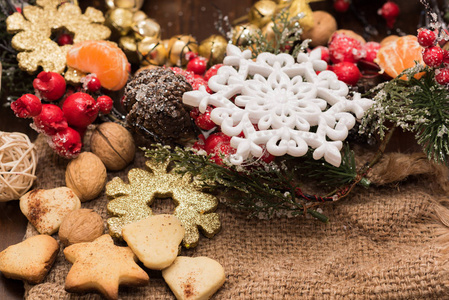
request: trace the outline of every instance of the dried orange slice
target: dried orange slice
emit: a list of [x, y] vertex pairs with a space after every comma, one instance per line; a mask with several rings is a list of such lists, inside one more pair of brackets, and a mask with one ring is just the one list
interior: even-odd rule
[[126, 83], [129, 75], [130, 67], [127, 57], [121, 49], [115, 44], [111, 42], [102, 40], [92, 40], [88, 41], [85, 41], [74, 44], [67, 54], [67, 65], [85, 73], [94, 73], [100, 81], [101, 85], [105, 88], [114, 91], [120, 90]]
[[[423, 65], [422, 52], [423, 48], [419, 44], [416, 36], [408, 35], [406, 36], [400, 37], [386, 44], [385, 46], [381, 47], [377, 54], [375, 61], [386, 74], [393, 78], [397, 77], [402, 72], [406, 69], [414, 67], [416, 61]], [[418, 79], [423, 76], [424, 72], [422, 72], [415, 75], [414, 77]], [[406, 79], [406, 76], [402, 76], [401, 79]]]

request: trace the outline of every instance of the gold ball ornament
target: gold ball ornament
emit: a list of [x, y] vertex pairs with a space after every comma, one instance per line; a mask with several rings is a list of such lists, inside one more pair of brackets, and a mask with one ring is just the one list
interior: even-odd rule
[[263, 0], [256, 2], [251, 8], [251, 9], [249, 13], [249, 21], [250, 23], [255, 25], [260, 28], [261, 28], [271, 21], [276, 12], [277, 6], [276, 2], [269, 0]]
[[44, 71], [61, 73], [65, 70], [66, 64], [66, 54], [71, 45], [60, 46], [50, 38], [53, 32], [63, 28], [72, 34], [74, 43], [89, 40], [101, 40], [109, 38], [111, 33], [110, 29], [102, 24], [105, 20], [102, 12], [91, 7], [87, 7], [83, 15], [79, 6], [69, 3], [61, 4], [60, 0], [37, 0], [35, 5], [24, 6], [22, 14], [17, 12], [9, 16], [6, 20], [7, 29], [8, 33], [15, 34], [11, 41], [12, 47], [20, 52], [17, 55], [18, 64], [21, 69], [33, 74], [41, 66]]
[[132, 36], [127, 35], [129, 36], [120, 37], [118, 45], [123, 51], [127, 57], [129, 62], [134, 63], [136, 64], [140, 62], [139, 56], [137, 52], [137, 43], [136, 39]]
[[160, 66], [164, 65], [166, 61], [167, 52], [165, 47], [159, 39], [153, 38], [145, 38], [137, 44], [137, 54], [138, 54], [141, 66], [155, 65]]
[[198, 44], [195, 38], [190, 35], [179, 35], [172, 37], [169, 41], [167, 49], [168, 52], [167, 55], [169, 61], [172, 65], [181, 66], [185, 66], [188, 62], [185, 57], [185, 54], [191, 51], [191, 52], [198, 53]]
[[120, 36], [124, 36], [128, 34], [133, 24], [133, 13], [130, 9], [122, 8], [113, 8], [106, 13], [106, 20], [105, 25], [107, 25], [112, 31], [113, 38], [119, 39]]
[[267, 23], [262, 29], [262, 33], [265, 37], [266, 35], [267, 40], [271, 42], [275, 42], [275, 34], [273, 29], [274, 23], [272, 20], [271, 22]]
[[300, 18], [292, 25], [296, 25], [296, 23], [305, 31], [307, 31], [314, 27], [313, 13], [311, 8], [308, 3], [310, 1], [304, 0], [292, 0], [288, 10], [289, 16], [289, 18], [296, 18], [294, 17]]
[[257, 31], [259, 28], [253, 24], [241, 24], [243, 25], [238, 25], [233, 28], [232, 41], [233, 44], [239, 46], [243, 46], [243, 47], [248, 45], [250, 41], [250, 37], [256, 35]]
[[144, 0], [114, 0], [114, 6], [118, 8], [122, 8], [129, 9], [133, 11], [137, 11], [142, 7]]
[[226, 53], [226, 49], [228, 42], [223, 36], [219, 35], [212, 35], [201, 42], [199, 48], [199, 55], [206, 58], [208, 60], [208, 64], [211, 65], [222, 63]]
[[161, 32], [161, 28], [159, 24], [153, 19], [147, 17], [147, 18], [140, 19], [134, 22], [132, 29], [134, 32], [136, 38], [138, 39], [149, 38], [153, 38], [160, 39]]

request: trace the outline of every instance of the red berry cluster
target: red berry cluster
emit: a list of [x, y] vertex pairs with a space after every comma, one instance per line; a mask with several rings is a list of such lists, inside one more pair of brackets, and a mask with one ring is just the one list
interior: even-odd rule
[[426, 65], [432, 68], [435, 68], [435, 79], [439, 84], [444, 85], [449, 85], [449, 51], [441, 48], [438, 41], [438, 30], [433, 31], [433, 30], [423, 28], [418, 30], [418, 43], [424, 48], [423, 53], [423, 60]]
[[[48, 136], [50, 141], [49, 144], [60, 156], [67, 158], [72, 158], [77, 156], [81, 151], [82, 145], [82, 138], [88, 126], [94, 122], [100, 112], [107, 115], [111, 110], [113, 105], [113, 100], [108, 96], [104, 95], [97, 98], [97, 102], [90, 94], [83, 92], [66, 91], [66, 83], [64, 79], [60, 74], [53, 72], [40, 72], [33, 81], [33, 85], [36, 95], [30, 94], [26, 94], [11, 103], [11, 108], [18, 118], [33, 118], [33, 126], [35, 130]], [[59, 103], [57, 105], [50, 102]], [[43, 104], [41, 100], [45, 101]]]
[[349, 85], [356, 85], [362, 75], [357, 65], [357, 63], [362, 61], [369, 64], [375, 65], [374, 61], [380, 48], [380, 44], [376, 42], [370, 42], [366, 43], [344, 33], [337, 32], [331, 36], [328, 47], [320, 46], [322, 54], [321, 58], [330, 64], [328, 69], [332, 71], [337, 75], [338, 79]]

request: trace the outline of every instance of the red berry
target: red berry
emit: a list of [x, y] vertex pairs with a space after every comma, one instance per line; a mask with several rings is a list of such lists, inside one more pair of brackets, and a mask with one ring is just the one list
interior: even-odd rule
[[172, 67], [170, 68], [175, 74], [179, 74], [183, 76], [184, 76], [187, 82], [192, 85], [194, 83], [195, 79], [194, 73], [190, 71], [185, 70], [178, 67]]
[[201, 75], [205, 73], [207, 66], [207, 60], [203, 57], [195, 57], [195, 58], [189, 61], [186, 68], [187, 70], [192, 72], [195, 74]]
[[194, 83], [191, 83], [193, 91], [194, 90], [198, 90], [200, 86], [204, 86], [206, 87], [206, 91], [211, 94], [212, 92], [212, 91], [209, 87], [207, 82], [202, 78], [197, 78], [192, 82]]
[[113, 107], [113, 101], [110, 97], [106, 95], [103, 95], [97, 98], [97, 104], [99, 107], [100, 112], [104, 114], [109, 114], [111, 111]]
[[39, 98], [34, 95], [30, 94], [25, 94], [19, 98], [15, 101], [11, 103], [11, 108], [14, 112], [16, 116], [20, 118], [24, 118], [35, 117], [41, 113], [42, 109], [42, 104]]
[[356, 84], [361, 77], [361, 75], [360, 71], [357, 66], [353, 63], [347, 62], [341, 62], [337, 64], [336, 64], [331, 67], [331, 71], [332, 71], [336, 74], [338, 79], [344, 82], [349, 85], [356, 85]]
[[333, 63], [338, 63], [343, 61], [355, 63], [363, 57], [362, 45], [361, 42], [343, 33], [335, 33], [331, 38], [329, 45], [329, 50], [330, 58]]
[[194, 144], [192, 147], [193, 149], [200, 150], [204, 150], [205, 144], [205, 138], [203, 134], [200, 134], [198, 137], [198, 139]]
[[88, 88], [86, 89], [93, 93], [94, 93], [100, 90], [101, 88], [101, 84], [100, 80], [94, 75], [90, 74], [85, 77], [85, 81], [83, 85], [83, 87]]
[[56, 134], [50, 137], [52, 142], [50, 145], [57, 153], [59, 155], [66, 158], [73, 158], [77, 156], [81, 151], [82, 146], [83, 146], [80, 134], [74, 129], [70, 127], [68, 127], [56, 133]]
[[444, 56], [443, 49], [437, 46], [431, 46], [433, 47], [426, 48], [423, 53], [423, 59], [424, 63], [430, 67], [431, 67], [435, 68], [440, 66], [443, 61]]
[[36, 91], [37, 95], [42, 97], [45, 100], [49, 101], [53, 101], [57, 100], [63, 96], [65, 92], [66, 88], [66, 83], [63, 77], [59, 73], [53, 72], [47, 72], [43, 71], [38, 74], [36, 79], [33, 80], [33, 86]]
[[435, 79], [439, 84], [444, 85], [448, 85], [449, 83], [449, 68], [440, 68], [442, 69], [437, 69], [435, 72]]
[[314, 49], [321, 49], [321, 59], [327, 62], [328, 63], [330, 62], [330, 58], [329, 49], [327, 47], [323, 46], [319, 46]]
[[221, 156], [227, 156], [234, 151], [230, 144], [231, 137], [228, 136], [221, 132], [219, 132], [210, 135], [206, 140], [204, 149], [207, 153], [212, 155], [212, 160], [219, 165], [223, 164]]
[[389, 28], [393, 28], [395, 22], [400, 12], [399, 6], [394, 2], [390, 1], [388, 1], [378, 10], [378, 14], [382, 16], [386, 21]]
[[350, 1], [348, 0], [335, 0], [333, 5], [334, 9], [338, 12], [345, 12], [349, 9], [350, 3]]
[[66, 98], [63, 104], [62, 109], [69, 125], [80, 128], [84, 128], [91, 124], [97, 117], [99, 111], [99, 107], [93, 98], [88, 94], [82, 92], [78, 92], [73, 94]]
[[209, 79], [213, 76], [217, 74], [219, 68], [220, 68], [224, 65], [222, 64], [217, 64], [209, 68], [209, 69], [204, 76], [204, 80], [209, 81]]
[[42, 107], [41, 113], [33, 119], [37, 130], [40, 132], [44, 132], [48, 135], [53, 135], [57, 132], [67, 128], [68, 125], [63, 112], [59, 107], [53, 104], [43, 104]]
[[373, 63], [375, 59], [380, 48], [380, 43], [376, 42], [367, 42], [363, 47], [362, 49], [366, 52], [366, 54], [364, 58], [365, 61], [371, 62]]
[[418, 37], [418, 43], [423, 47], [429, 47], [434, 45], [436, 41], [436, 35], [434, 31], [427, 29], [420, 29], [418, 32], [417, 39]]
[[198, 57], [198, 53], [196, 53], [192, 51], [188, 51], [185, 55], [186, 60], [189, 61], [190, 61], [195, 58]]
[[64, 33], [60, 35], [57, 41], [58, 45], [60, 46], [69, 45], [73, 44], [73, 38], [70, 34]]
[[210, 130], [217, 126], [216, 125], [211, 119], [210, 113], [211, 114], [212, 109], [209, 105], [204, 113], [200, 113], [195, 119], [194, 121], [195, 123], [200, 129], [208, 131], [209, 130]]
[[449, 66], [449, 52], [448, 50], [444, 50], [443, 48], [443, 63], [446, 67]]

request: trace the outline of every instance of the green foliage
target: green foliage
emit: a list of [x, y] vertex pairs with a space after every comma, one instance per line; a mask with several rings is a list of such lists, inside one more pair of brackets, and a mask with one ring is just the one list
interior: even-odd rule
[[[448, 134], [449, 122], [449, 93], [448, 88], [437, 83], [434, 78], [434, 70], [427, 67], [417, 65], [416, 67], [407, 70], [396, 78], [388, 82], [380, 84], [371, 91], [374, 96], [375, 103], [367, 112], [361, 126], [361, 133], [378, 133], [382, 139], [388, 130], [388, 126], [399, 127], [406, 131], [414, 132], [417, 143], [423, 147], [423, 148], [429, 159], [433, 159], [437, 162], [442, 162], [447, 163], [447, 158], [449, 154], [449, 138]], [[422, 71], [426, 72], [424, 76], [417, 80], [412, 76]], [[398, 78], [405, 74], [411, 79], [406, 81]]]

